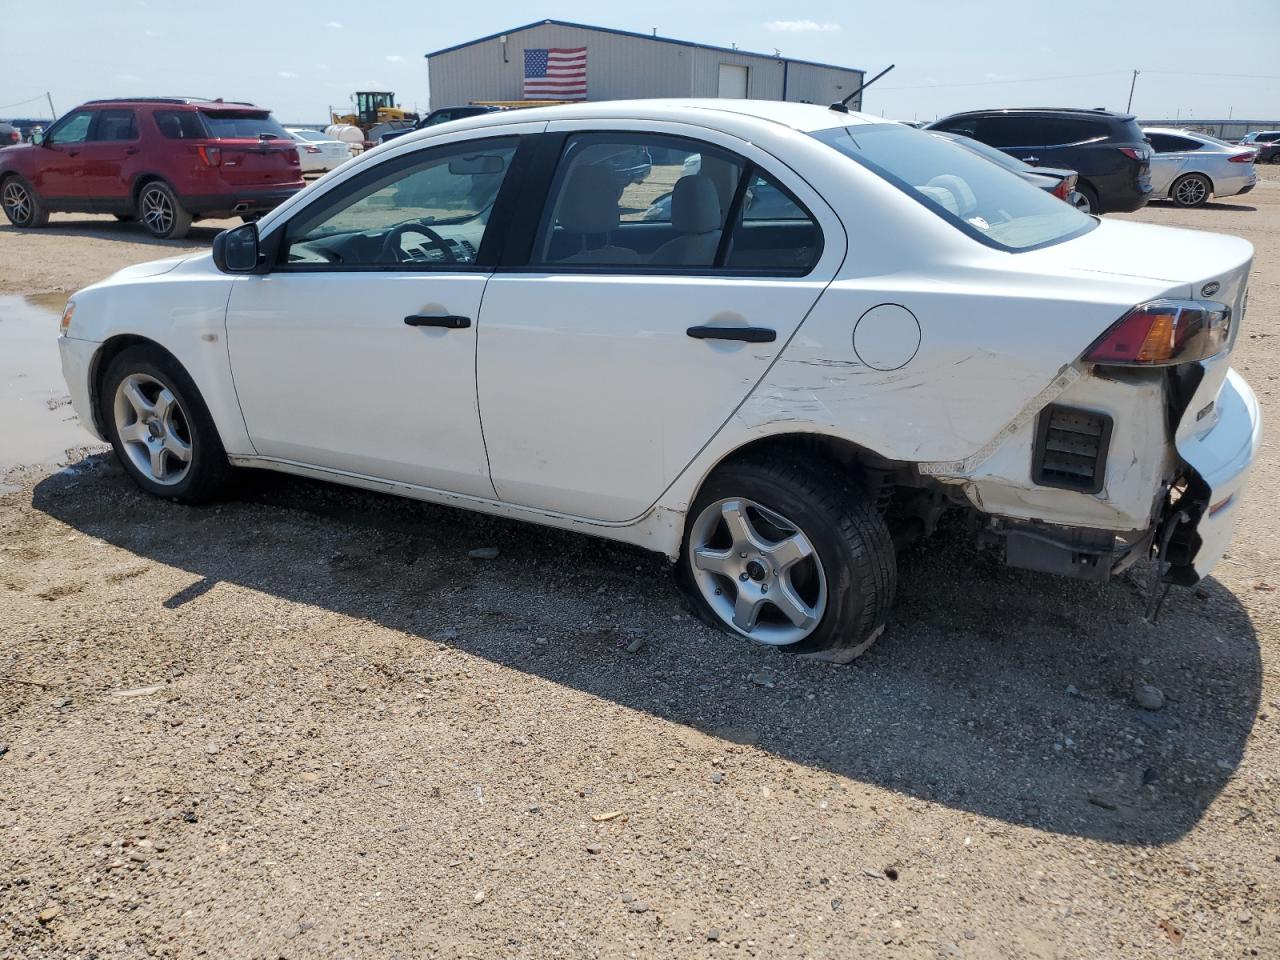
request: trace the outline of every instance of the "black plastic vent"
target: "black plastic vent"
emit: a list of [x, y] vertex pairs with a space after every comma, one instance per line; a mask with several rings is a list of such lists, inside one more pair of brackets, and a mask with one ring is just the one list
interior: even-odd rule
[[1097, 494], [1104, 485], [1106, 461], [1113, 421], [1108, 415], [1065, 406], [1051, 405], [1041, 412], [1038, 420], [1032, 468], [1032, 479], [1037, 485]]

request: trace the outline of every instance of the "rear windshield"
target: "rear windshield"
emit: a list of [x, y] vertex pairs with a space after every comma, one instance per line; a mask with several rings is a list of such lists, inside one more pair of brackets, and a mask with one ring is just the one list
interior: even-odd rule
[[202, 116], [208, 131], [208, 137], [219, 139], [259, 139], [261, 135], [265, 134], [273, 138], [287, 140], [291, 139], [282, 126], [268, 112], [238, 111], [222, 111], [216, 112], [202, 111]]
[[1015, 252], [1049, 245], [1081, 235], [1096, 226], [1096, 220], [1024, 180], [1016, 174], [957, 145], [927, 133], [896, 124], [877, 124], [820, 130], [811, 135], [868, 168], [970, 236], [988, 245]]

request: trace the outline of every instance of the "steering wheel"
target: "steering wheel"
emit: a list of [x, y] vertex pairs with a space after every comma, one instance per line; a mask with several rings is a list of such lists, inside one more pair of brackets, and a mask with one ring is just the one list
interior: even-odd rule
[[446, 241], [432, 229], [416, 221], [412, 221], [396, 225], [389, 231], [384, 240], [379, 257], [380, 262], [410, 262], [410, 258], [406, 256], [400, 241], [406, 234], [415, 233], [427, 238], [431, 246], [441, 252], [446, 262], [457, 263], [458, 259]]

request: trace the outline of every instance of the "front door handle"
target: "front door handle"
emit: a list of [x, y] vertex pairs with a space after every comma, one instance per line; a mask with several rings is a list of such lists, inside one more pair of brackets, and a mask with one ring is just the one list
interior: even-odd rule
[[1034, 163], [1038, 162], [1040, 158], [1033, 156], [1022, 157], [1023, 162], [1030, 163]]
[[411, 315], [404, 318], [404, 323], [409, 326], [420, 327], [434, 327], [452, 329], [462, 329], [470, 327], [472, 321], [469, 317], [453, 315]]
[[697, 339], [709, 339], [732, 340], [756, 343], [774, 342], [777, 337], [776, 331], [767, 328], [746, 326], [716, 326], [704, 325], [689, 327], [686, 332], [688, 336]]

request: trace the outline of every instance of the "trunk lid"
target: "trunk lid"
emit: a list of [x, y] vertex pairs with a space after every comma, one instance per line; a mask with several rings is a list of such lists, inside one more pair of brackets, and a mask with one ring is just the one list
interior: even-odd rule
[[220, 167], [223, 178], [228, 184], [238, 186], [258, 186], [294, 182], [300, 177], [300, 165], [295, 142], [266, 110], [206, 110], [200, 111], [210, 139], [221, 151]]

